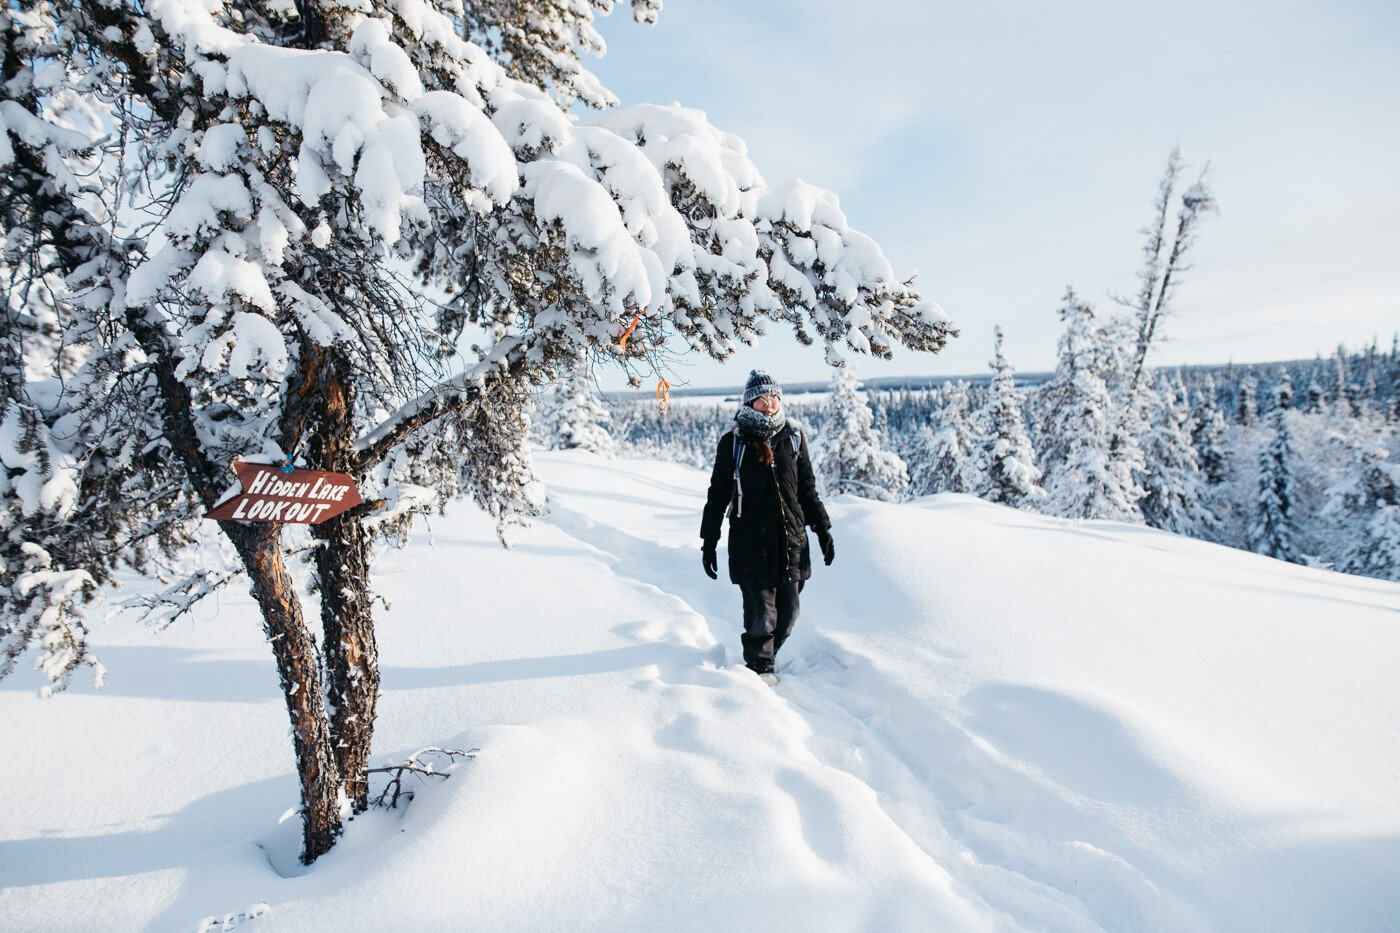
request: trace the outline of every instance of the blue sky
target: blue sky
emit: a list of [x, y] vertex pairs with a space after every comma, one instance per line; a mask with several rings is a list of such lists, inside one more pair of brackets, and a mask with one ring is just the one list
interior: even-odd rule
[[[1106, 310], [1113, 295], [1133, 292], [1142, 236], [1167, 153], [1180, 144], [1192, 178], [1207, 161], [1220, 209], [1204, 226], [1157, 361], [1161, 364], [1301, 358], [1379, 337], [1386, 346], [1400, 326], [1400, 3], [1199, 2], [1149, 3], [837, 2], [833, 0], [667, 0], [657, 27], [635, 26], [624, 8], [601, 22], [608, 55], [587, 63], [625, 103], [677, 101], [704, 110], [715, 125], [742, 136], [768, 184], [798, 177], [836, 192], [852, 225], [877, 238], [901, 275], [916, 271], [923, 294], [944, 306], [963, 333], [939, 356], [901, 351], [889, 362], [858, 358], [859, 375], [980, 373], [991, 354], [993, 325], [1004, 325], [1011, 362], [1026, 371], [1053, 367], [1058, 327], [1054, 311], [1067, 284]], [[828, 377], [819, 347], [803, 348], [781, 327], [723, 365], [691, 353], [666, 375], [676, 385], [734, 385], [755, 365], [793, 382]], [[621, 388], [621, 378], [599, 371], [602, 388]]]

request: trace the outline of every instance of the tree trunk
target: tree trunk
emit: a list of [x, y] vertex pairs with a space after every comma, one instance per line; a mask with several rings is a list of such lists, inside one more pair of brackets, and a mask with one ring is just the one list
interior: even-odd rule
[[289, 713], [302, 795], [303, 833], [302, 861], [308, 865], [331, 848], [341, 832], [340, 800], [341, 776], [331, 744], [331, 731], [323, 701], [320, 668], [315, 643], [303, 617], [301, 604], [283, 558], [279, 525], [222, 521], [221, 527], [235, 547], [252, 582], [251, 593], [258, 602], [264, 621], [264, 628], [276, 658], [280, 680]]
[[321, 543], [317, 555], [331, 728], [337, 765], [354, 812], [366, 810], [368, 790], [366, 780], [380, 679], [369, 585], [370, 538], [360, 513], [353, 510], [312, 527], [313, 534]]
[[[355, 812], [362, 812], [368, 806], [367, 774], [380, 680], [369, 579], [370, 563], [370, 536], [362, 518], [369, 507], [362, 505], [310, 529], [321, 546], [316, 550], [331, 731], [335, 756], [347, 795]], [[349, 362], [339, 350], [328, 350], [320, 361], [320, 401], [308, 451], [316, 468], [353, 474], [358, 484], [364, 476], [355, 474], [353, 404]]]

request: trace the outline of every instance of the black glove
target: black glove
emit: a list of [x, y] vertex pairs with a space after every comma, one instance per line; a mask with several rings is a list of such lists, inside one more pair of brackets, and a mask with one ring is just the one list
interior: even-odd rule
[[834, 558], [834, 542], [829, 529], [822, 529], [817, 531], [818, 540], [823, 557], [825, 565], [829, 566], [832, 562]]
[[717, 560], [716, 545], [708, 543], [702, 546], [702, 563], [706, 574], [712, 579], [717, 579]]

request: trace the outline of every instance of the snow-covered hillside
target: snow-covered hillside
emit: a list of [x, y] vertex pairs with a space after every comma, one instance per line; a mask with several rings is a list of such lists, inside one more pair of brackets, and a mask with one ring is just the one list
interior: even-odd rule
[[480, 749], [397, 814], [372, 813], [351, 823], [345, 841], [302, 876], [283, 877], [299, 829], [276, 819], [298, 799], [285, 711], [253, 602], [238, 585], [166, 633], [113, 623], [94, 633], [109, 681], [40, 701], [40, 676], [23, 670], [1, 684], [0, 930], [380, 930], [384, 929], [755, 930], [1376, 930], [1400, 928], [1400, 585], [1299, 567], [1138, 527], [1057, 521], [949, 495], [890, 505], [844, 496], [831, 501], [837, 561], [814, 569], [780, 684], [771, 690], [739, 665], [739, 590], [700, 572], [698, 526], [707, 475], [677, 464], [605, 460], [576, 451], [536, 453], [553, 511], [502, 551], [490, 520], [464, 503], [379, 563], [382, 696], [375, 761], [397, 760], [425, 744]]

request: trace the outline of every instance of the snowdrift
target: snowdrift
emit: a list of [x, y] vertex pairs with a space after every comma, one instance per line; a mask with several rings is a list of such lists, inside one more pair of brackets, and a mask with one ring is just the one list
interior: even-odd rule
[[95, 633], [109, 681], [40, 701], [38, 675], [23, 671], [0, 685], [0, 779], [9, 797], [0, 821], [0, 929], [15, 930], [727, 929], [882, 930], [1380, 930], [1400, 927], [1400, 585], [1312, 570], [1138, 527], [1052, 520], [946, 494], [893, 506], [845, 496], [831, 500], [837, 561], [816, 569], [775, 690], [740, 667], [738, 589], [701, 573], [697, 533], [707, 474], [679, 465], [541, 451], [536, 463], [551, 492], [553, 512], [501, 550], [488, 519], [464, 503], [377, 565], [383, 686], [375, 763], [399, 760], [425, 744], [479, 750], [402, 810], [357, 818], [336, 850], [302, 874], [294, 866], [296, 785], [284, 708], [252, 600], [236, 585], [169, 632], [113, 623]]

